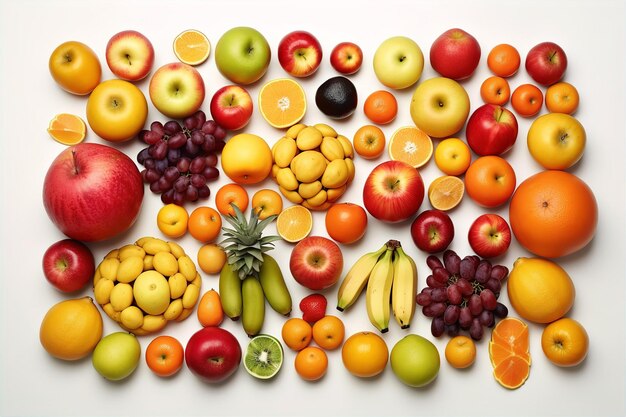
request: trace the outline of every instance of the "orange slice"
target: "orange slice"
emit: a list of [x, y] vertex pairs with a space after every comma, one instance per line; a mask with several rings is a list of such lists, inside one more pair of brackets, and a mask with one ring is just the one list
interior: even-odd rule
[[512, 356], [517, 356], [521, 358], [531, 366], [531, 360], [530, 353], [526, 352], [521, 353], [517, 353], [513, 351], [508, 347], [502, 344], [490, 340], [489, 345], [489, 352], [491, 363], [494, 368], [496, 367], [505, 360]]
[[459, 178], [455, 176], [443, 176], [437, 178], [431, 182], [428, 191], [428, 198], [433, 208], [444, 211], [450, 210], [458, 205], [461, 201], [463, 197], [465, 187], [463, 181]]
[[503, 386], [509, 389], [516, 389], [523, 385], [529, 376], [530, 370], [530, 366], [523, 358], [514, 355], [507, 358], [495, 367], [493, 373], [496, 380]]
[[211, 47], [209, 40], [203, 33], [197, 30], [191, 29], [179, 34], [175, 39], [173, 45], [174, 52], [177, 58], [183, 63], [194, 66], [202, 63], [208, 59], [210, 53]]
[[291, 79], [285, 78], [281, 78], [272, 80], [265, 84], [259, 92], [258, 101], [259, 108], [264, 119], [272, 126], [279, 129], [291, 127], [296, 124], [303, 118], [307, 108], [305, 92], [299, 83]]
[[402, 127], [396, 130], [391, 137], [388, 148], [389, 155], [391, 159], [405, 162], [416, 168], [419, 168], [426, 164], [431, 158], [433, 153], [433, 143], [430, 137], [424, 132], [416, 127]]
[[527, 324], [516, 318], [508, 317], [498, 322], [492, 332], [492, 341], [500, 345], [517, 354], [526, 354], [529, 350], [529, 330]]
[[56, 140], [56, 141], [65, 145], [74, 145], [83, 141], [86, 135], [86, 126], [84, 121], [78, 116], [72, 114], [62, 113], [55, 116], [51, 121], [47, 130], [51, 137]]
[[310, 210], [300, 205], [294, 205], [283, 210], [279, 215], [276, 221], [276, 228], [277, 232], [285, 241], [294, 243], [303, 239], [311, 233], [313, 220]]

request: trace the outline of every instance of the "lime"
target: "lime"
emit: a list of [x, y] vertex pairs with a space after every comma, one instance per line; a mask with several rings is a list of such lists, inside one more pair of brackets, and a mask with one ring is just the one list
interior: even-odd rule
[[246, 349], [244, 357], [244, 368], [253, 376], [260, 379], [270, 379], [278, 373], [283, 363], [283, 347], [279, 340], [272, 336], [265, 334], [260, 334], [251, 339]]

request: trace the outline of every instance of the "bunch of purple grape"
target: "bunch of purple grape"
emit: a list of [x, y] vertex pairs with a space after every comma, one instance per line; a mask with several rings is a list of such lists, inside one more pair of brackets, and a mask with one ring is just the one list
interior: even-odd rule
[[182, 206], [185, 201], [192, 202], [210, 197], [210, 190], [207, 183], [219, 177], [219, 172], [216, 166], [218, 161], [217, 154], [221, 152], [225, 144], [226, 130], [212, 120], [207, 120], [204, 112], [200, 110], [184, 119], [182, 126], [178, 121], [171, 120], [163, 124], [158, 121], [152, 122], [149, 130], [142, 130], [138, 137], [149, 146], [141, 150], [137, 156], [138, 162], [146, 168], [141, 173], [144, 182], [149, 183], [151, 192], [161, 195], [161, 199], [164, 204], [174, 203]]
[[480, 340], [484, 332], [484, 327], [494, 327], [496, 318], [505, 318], [508, 314], [508, 310], [505, 305], [497, 301], [502, 287], [502, 282], [508, 277], [509, 271], [507, 267], [500, 265], [492, 265], [490, 261], [474, 255], [467, 256], [462, 259], [452, 250], [446, 250], [443, 254], [443, 263], [436, 255], [430, 255], [427, 259], [427, 264], [433, 273], [426, 278], [426, 286], [416, 297], [416, 303], [422, 307], [422, 311], [425, 316], [432, 318], [431, 329], [433, 336], [438, 337], [446, 333], [452, 337], [458, 335], [462, 330], [466, 330], [474, 340]]

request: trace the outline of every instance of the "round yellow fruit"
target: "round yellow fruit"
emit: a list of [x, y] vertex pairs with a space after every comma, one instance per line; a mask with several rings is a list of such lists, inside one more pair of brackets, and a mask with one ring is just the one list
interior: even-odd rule
[[52, 53], [49, 60], [49, 69], [53, 79], [66, 91], [78, 95], [88, 95], [100, 83], [101, 75], [101, 66], [98, 58], [95, 52], [89, 47], [81, 42], [74, 41], [62, 42]]
[[197, 257], [199, 267], [207, 274], [219, 274], [227, 259], [226, 254], [222, 247], [216, 244], [205, 244], [199, 249]]
[[137, 304], [142, 310], [151, 315], [159, 315], [165, 312], [170, 303], [170, 290], [168, 282], [163, 275], [156, 271], [150, 270], [142, 273], [135, 281], [133, 287], [133, 295]]
[[443, 140], [437, 145], [434, 156], [437, 167], [446, 174], [452, 176], [458, 176], [464, 174], [470, 166], [471, 160], [471, 152], [468, 145], [460, 139], [456, 138], [448, 138]]
[[160, 209], [157, 215], [157, 225], [160, 231], [166, 236], [170, 238], [178, 238], [184, 235], [187, 230], [189, 215], [187, 211], [184, 207], [174, 204], [167, 204]]
[[270, 147], [264, 139], [256, 135], [246, 133], [242, 133], [234, 136], [228, 141], [222, 151], [221, 160], [222, 169], [227, 176], [236, 183], [243, 184], [255, 184], [264, 180], [270, 173], [272, 169], [273, 161], [272, 153]]
[[528, 131], [527, 138], [527, 143], [529, 151], [533, 158], [545, 169], [564, 170], [576, 164], [582, 158], [586, 143], [586, 133], [584, 128], [578, 120], [568, 114], [558, 113], [549, 113], [539, 117], [533, 121]]

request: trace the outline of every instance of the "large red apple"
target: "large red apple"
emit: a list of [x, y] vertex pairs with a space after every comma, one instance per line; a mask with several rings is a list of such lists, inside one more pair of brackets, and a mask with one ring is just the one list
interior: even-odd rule
[[205, 327], [192, 335], [187, 344], [185, 350], [185, 360], [188, 368], [196, 375], [207, 382], [216, 383], [223, 381], [233, 374], [237, 370], [241, 360], [242, 354], [241, 345], [231, 332], [219, 327]]
[[52, 244], [46, 251], [43, 256], [42, 265], [45, 278], [56, 288], [63, 292], [72, 292], [80, 290], [93, 278], [95, 270], [95, 264], [94, 257], [90, 249], [81, 242], [73, 239], [65, 239]]
[[470, 34], [461, 29], [455, 28], [445, 32], [436, 39], [433, 43], [430, 50], [430, 61], [433, 69], [443, 76], [449, 78], [456, 80], [461, 80], [470, 77], [476, 69], [480, 60], [481, 53], [481, 49], [477, 40]]
[[404, 221], [416, 214], [423, 201], [424, 195], [424, 185], [419, 171], [407, 163], [399, 161], [386, 161], [375, 167], [367, 177], [363, 191], [363, 200], [365, 208], [374, 217], [382, 221], [391, 223]]
[[116, 149], [106, 145], [83, 143], [67, 148], [58, 155], [49, 168], [44, 181], [43, 192], [43, 200], [45, 209], [52, 222], [68, 237], [82, 241], [100, 241], [112, 238], [126, 231], [134, 224], [142, 205], [144, 190], [142, 179], [136, 165], [128, 156]]
[[466, 135], [468, 144], [475, 153], [482, 156], [489, 155], [500, 155], [512, 148], [516, 141], [518, 133], [518, 126], [517, 119], [511, 111], [503, 107], [492, 104], [485, 104], [475, 110], [469, 119], [466, 128]]
[[455, 234], [453, 222], [448, 214], [439, 210], [432, 209], [424, 211], [417, 216], [413, 222], [410, 229], [412, 238], [415, 244], [419, 249], [428, 253], [435, 253], [443, 251], [448, 248], [453, 239]]
[[542, 42], [531, 49], [526, 57], [525, 66], [528, 73], [536, 82], [545, 86], [549, 86], [561, 80], [567, 68], [567, 56], [560, 46], [552, 42]]
[[282, 38], [278, 46], [278, 59], [280, 64], [285, 71], [291, 75], [297, 77], [306, 77], [311, 75], [319, 68], [322, 58], [322, 48], [320, 43], [315, 36], [308, 32], [304, 31], [293, 31]]
[[308, 236], [299, 242], [294, 248], [291, 253], [289, 266], [292, 275], [296, 281], [307, 288], [314, 290], [321, 290], [330, 287], [336, 283], [339, 279], [343, 269], [343, 255], [338, 245], [330, 239], [320, 236]]
[[476, 254], [483, 258], [492, 258], [502, 255], [508, 250], [511, 240], [511, 230], [505, 219], [496, 214], [483, 214], [478, 217], [471, 225], [468, 232], [468, 240], [470, 245]]

